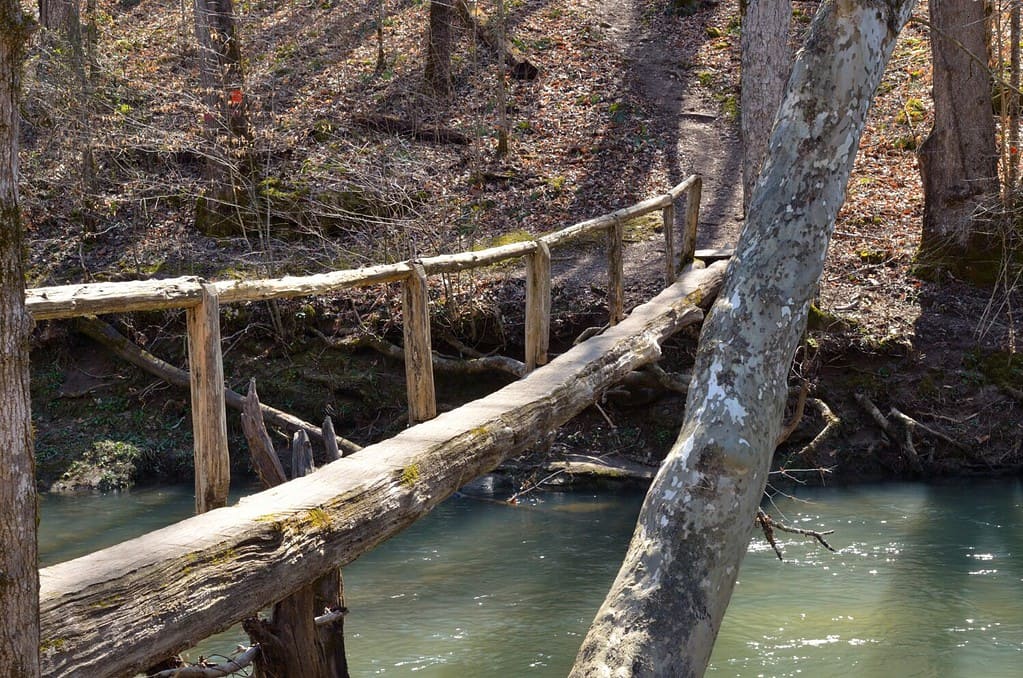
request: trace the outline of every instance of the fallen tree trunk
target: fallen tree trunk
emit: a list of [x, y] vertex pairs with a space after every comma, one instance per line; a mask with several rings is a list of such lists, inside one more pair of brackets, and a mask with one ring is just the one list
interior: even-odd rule
[[720, 286], [724, 264], [689, 273], [607, 332], [565, 353], [542, 368], [496, 392], [330, 464], [315, 473], [242, 500], [238, 505], [212, 511], [104, 550], [41, 570], [41, 658], [44, 675], [79, 676], [126, 676], [146, 666], [152, 658], [172, 655], [252, 614], [255, 610], [295, 592], [332, 568], [346, 564], [414, 522], [457, 489], [540, 440], [544, 435], [588, 407], [606, 387], [641, 365], [660, 358], [659, 343], [683, 327], [700, 321], [704, 313], [692, 303], [709, 304]]
[[[76, 328], [126, 361], [173, 385], [183, 388], [190, 388], [189, 373], [168, 363], [137, 346], [106, 323], [93, 316], [84, 316], [76, 320]], [[323, 434], [321, 429], [290, 414], [264, 404], [259, 405], [264, 418], [272, 424], [293, 431], [303, 430], [311, 437], [319, 441], [323, 441]], [[231, 389], [225, 388], [225, 401], [228, 406], [238, 411], [244, 411], [245, 397]], [[337, 444], [349, 454], [362, 449], [358, 444], [336, 435]]]
[[394, 134], [403, 134], [420, 140], [463, 145], [469, 143], [469, 138], [466, 134], [445, 126], [417, 121], [383, 114], [352, 114], [351, 121], [361, 126], [378, 131]]

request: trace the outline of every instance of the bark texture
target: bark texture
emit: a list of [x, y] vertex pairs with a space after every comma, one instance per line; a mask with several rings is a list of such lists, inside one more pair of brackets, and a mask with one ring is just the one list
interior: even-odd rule
[[232, 0], [195, 0], [195, 20], [200, 59], [200, 76], [206, 108], [203, 124], [212, 149], [208, 155], [207, 171], [209, 185], [206, 194], [198, 201], [196, 218], [199, 229], [210, 235], [229, 235], [242, 231], [252, 200], [252, 169], [249, 154], [250, 133], [240, 47], [236, 31]]
[[896, 39], [913, 6], [912, 0], [839, 0], [823, 5], [797, 58], [729, 274], [703, 330], [680, 435], [649, 491], [623, 565], [581, 648], [572, 676], [702, 676], [753, 528], [753, 519], [762, 493], [783, 414], [789, 366], [805, 324], [809, 300], [815, 289], [870, 103]]
[[23, 229], [18, 204], [18, 112], [19, 74], [23, 47], [30, 31], [30, 23], [16, 0], [1, 0], [0, 5], [0, 404], [0, 573], [0, 678], [31, 678], [39, 676], [39, 580], [37, 566], [36, 498], [29, 388], [29, 338], [32, 322], [24, 303]]
[[451, 75], [452, 21], [454, 17], [454, 9], [452, 5], [452, 0], [431, 0], [429, 7], [429, 25], [427, 39], [427, 61], [425, 71], [426, 82], [437, 92], [441, 94], [450, 94], [452, 82]]
[[791, 0], [748, 0], [742, 19], [741, 44], [741, 67], [740, 118], [743, 149], [743, 188], [744, 208], [748, 206], [766, 151], [771, 129], [784, 93], [790, 70], [791, 56], [788, 39], [792, 12]]
[[980, 0], [930, 0], [929, 8], [932, 25], [934, 127], [919, 149], [919, 162], [925, 197], [924, 216], [919, 258], [924, 267], [936, 266], [970, 274], [970, 268], [984, 268], [998, 263], [999, 253], [991, 251], [995, 243], [974, 229], [973, 217], [978, 204], [998, 192], [997, 166], [991, 80], [986, 65], [989, 61], [988, 26], [986, 4]]

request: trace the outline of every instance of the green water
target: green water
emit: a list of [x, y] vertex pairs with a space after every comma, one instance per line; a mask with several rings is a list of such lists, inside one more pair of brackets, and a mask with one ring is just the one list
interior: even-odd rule
[[[839, 552], [832, 554], [799, 539], [783, 538], [786, 562], [780, 564], [766, 545], [755, 540], [741, 570], [740, 581], [718, 639], [709, 675], [720, 676], [994, 677], [1023, 675], [1023, 482], [1012, 480], [950, 485], [895, 484], [798, 491], [794, 498], [776, 498], [772, 513], [797, 526], [837, 530], [830, 539]], [[344, 569], [350, 615], [346, 622], [346, 642], [354, 676], [565, 676], [586, 628], [617, 569], [641, 501], [641, 495], [590, 495], [551, 493], [518, 508], [463, 497], [450, 500], [412, 528]], [[44, 563], [57, 562], [152, 529], [190, 514], [192, 499], [186, 488], [163, 488], [102, 497], [44, 498], [40, 545]], [[204, 644], [198, 653], [226, 652], [245, 637], [234, 630]]]

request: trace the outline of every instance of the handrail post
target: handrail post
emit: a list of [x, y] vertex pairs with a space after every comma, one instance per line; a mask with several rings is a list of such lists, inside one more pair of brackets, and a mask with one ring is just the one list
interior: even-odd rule
[[[675, 208], [673, 199], [669, 203], [662, 208], [662, 220], [665, 243], [665, 288], [674, 283], [676, 279], [674, 239], [675, 222]], [[671, 200], [671, 193], [666, 195]]]
[[226, 505], [230, 480], [230, 463], [227, 436], [223, 370], [219, 316], [219, 301], [214, 287], [203, 280], [200, 304], [186, 308], [186, 314], [194, 448], [196, 514]]
[[613, 224], [608, 230], [608, 292], [609, 323], [613, 326], [624, 319], [623, 256], [624, 227], [620, 217], [616, 212]]
[[407, 394], [409, 413], [409, 421], [411, 425], [434, 418], [437, 413], [433, 371], [428, 290], [425, 271], [421, 263], [415, 262], [412, 266], [412, 271], [403, 284], [403, 328]]
[[528, 258], [527, 262], [525, 340], [525, 355], [526, 369], [530, 371], [548, 362], [549, 336], [551, 304], [551, 258], [549, 246], [543, 240], [536, 240], [537, 248]]
[[681, 247], [680, 267], [684, 267], [693, 261], [696, 248], [697, 229], [699, 220], [700, 205], [702, 190], [702, 178], [697, 175], [687, 193], [685, 223]]

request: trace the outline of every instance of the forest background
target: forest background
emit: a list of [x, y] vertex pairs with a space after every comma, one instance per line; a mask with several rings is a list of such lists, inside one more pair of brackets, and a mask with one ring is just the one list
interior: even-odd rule
[[[28, 285], [195, 275], [216, 279], [314, 273], [528, 239], [662, 192], [693, 171], [705, 176], [699, 246], [734, 245], [742, 220], [739, 70], [741, 17], [738, 3], [617, 2], [603, 3], [510, 1], [470, 20], [452, 11], [450, 73], [439, 80], [428, 53], [431, 2], [240, 2], [232, 18], [238, 70], [211, 100], [210, 47], [200, 48], [192, 6], [174, 2], [88, 2], [77, 24], [58, 2], [31, 44], [23, 83], [21, 197], [28, 238]], [[972, 273], [950, 265], [921, 271], [917, 259], [924, 208], [917, 151], [933, 125], [930, 34], [925, 7], [904, 31], [875, 102], [832, 242], [808, 338], [794, 368], [791, 416], [802, 414], [776, 460], [782, 468], [826, 469], [842, 479], [1015, 472], [1023, 461], [1018, 321], [1019, 267], [1011, 257]], [[236, 391], [256, 375], [264, 400], [313, 422], [330, 413], [342, 434], [360, 443], [382, 439], [405, 425], [401, 369], [371, 347], [400, 341], [399, 290], [383, 288], [344, 297], [250, 304], [225, 310], [225, 370]], [[38, 327], [32, 368], [38, 481], [54, 489], [115, 488], [148, 479], [186, 479], [191, 467], [185, 395], [122, 363], [62, 322]], [[432, 289], [437, 350], [463, 358], [492, 353], [521, 357], [523, 277], [518, 270], [497, 269], [481, 274], [444, 276]], [[537, 463], [572, 451], [655, 463], [677, 434], [683, 396], [643, 382], [607, 393], [600, 406], [561, 430]], [[556, 262], [552, 345], [563, 348], [604, 316], [602, 243], [594, 242]], [[660, 286], [659, 223], [639, 220], [628, 227], [627, 302], [640, 303]], [[182, 312], [123, 315], [117, 329], [143, 348], [183, 367]], [[439, 385], [446, 408], [507, 382], [499, 372], [482, 381], [453, 377]], [[1011, 5], [993, 8], [993, 68], [1009, 77]], [[666, 349], [665, 367], [684, 375], [696, 343], [684, 336]], [[1012, 200], [988, 205], [1005, 239], [1019, 238]], [[791, 21], [793, 46], [816, 10], [816, 3], [795, 2]], [[909, 418], [916, 459], [908, 455], [890, 408]], [[1006, 133], [993, 149], [1006, 173], [1018, 151]], [[1004, 123], [1008, 100], [993, 78], [991, 116]], [[493, 44], [504, 40], [513, 55], [504, 69]]]

